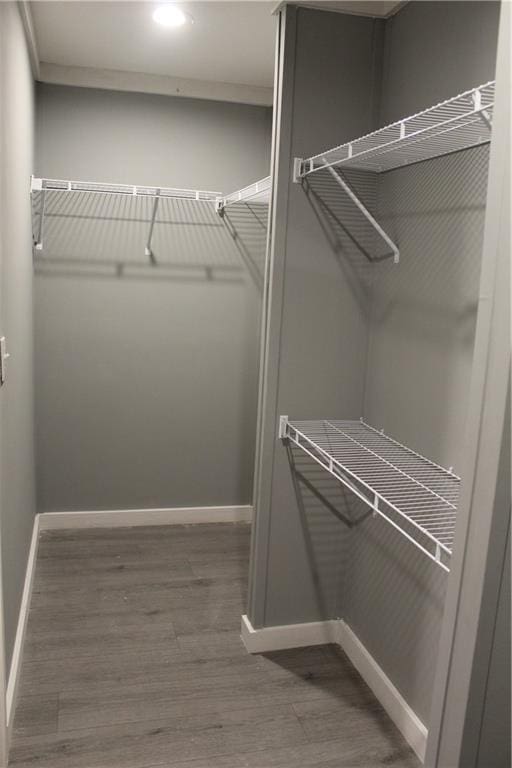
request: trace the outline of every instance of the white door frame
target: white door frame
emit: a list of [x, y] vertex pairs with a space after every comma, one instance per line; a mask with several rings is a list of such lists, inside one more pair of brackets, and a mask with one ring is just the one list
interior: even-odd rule
[[[2, 454], [0, 445], [0, 768], [7, 766], [8, 754], [7, 714], [6, 697], [6, 679], [7, 681], [5, 650], [3, 591], [2, 542], [2, 529], [1, 522], [3, 517], [2, 500], [3, 473], [1, 459]], [[1, 77], [1, 73], [5, 70], [4, 62], [5, 48], [5, 42], [4, 37], [6, 25], [1, 22], [2, 13], [4, 4], [0, 3], [0, 157], [3, 153], [4, 147], [4, 118], [2, 107], [4, 103], [3, 94], [4, 85]], [[3, 258], [3, 251], [4, 245], [0, 233], [0, 290], [2, 282]], [[0, 210], [3, 209], [3, 198], [4, 194], [3, 181], [0, 174]], [[0, 388], [0, 437], [2, 434], [2, 394]], [[3, 328], [4, 318], [2, 317], [0, 304], [0, 336], [3, 335]]]

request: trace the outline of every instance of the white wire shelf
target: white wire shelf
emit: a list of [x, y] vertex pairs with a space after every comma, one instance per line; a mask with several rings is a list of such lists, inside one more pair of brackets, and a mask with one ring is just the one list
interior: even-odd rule
[[448, 573], [454, 535], [460, 480], [451, 470], [443, 468], [363, 422], [350, 420], [290, 421], [284, 415], [280, 421], [279, 438], [290, 440], [354, 493], [378, 515], [382, 517], [428, 557]]
[[33, 198], [39, 207], [34, 216], [34, 232], [33, 236], [34, 248], [38, 251], [43, 251], [43, 239], [47, 201], [47, 196], [52, 195], [72, 194], [111, 196], [127, 196], [131, 198], [153, 199], [152, 210], [147, 239], [144, 250], [145, 256], [154, 261], [151, 244], [159, 203], [163, 199], [192, 201], [216, 205], [221, 192], [190, 189], [156, 187], [100, 182], [78, 181], [32, 177], [30, 190]]
[[237, 203], [246, 202], [252, 202], [270, 204], [271, 186], [271, 177], [268, 176], [263, 179], [257, 181], [243, 188], [221, 198], [217, 202], [219, 212], [229, 206]]
[[46, 192], [95, 193], [105, 195], [124, 195], [160, 198], [168, 198], [200, 201], [201, 202], [215, 202], [221, 194], [220, 192], [190, 189], [170, 188], [97, 182], [62, 180], [31, 177], [31, 192]]
[[326, 168], [335, 166], [358, 169], [380, 173], [461, 150], [487, 143], [491, 140], [495, 81], [490, 81], [425, 110], [359, 138], [300, 161], [296, 172], [302, 178]]

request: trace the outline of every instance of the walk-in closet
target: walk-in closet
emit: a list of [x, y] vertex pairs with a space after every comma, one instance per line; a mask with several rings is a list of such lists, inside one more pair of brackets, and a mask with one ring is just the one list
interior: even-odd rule
[[508, 768], [511, 762], [510, 513], [510, 36], [512, 20], [510, 0], [355, 0], [128, 2], [73, 0], [6, 2], [0, 8], [0, 768]]

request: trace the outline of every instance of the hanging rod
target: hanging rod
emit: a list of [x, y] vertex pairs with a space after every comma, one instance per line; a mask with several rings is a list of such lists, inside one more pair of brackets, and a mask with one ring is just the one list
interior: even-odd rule
[[229, 206], [237, 203], [249, 201], [255, 202], [266, 203], [270, 203], [271, 183], [271, 177], [268, 176], [251, 184], [226, 196], [218, 198], [216, 206], [217, 211], [221, 216], [224, 209]]
[[40, 252], [43, 248], [43, 237], [47, 198], [48, 193], [82, 193], [104, 195], [139, 197], [154, 200], [149, 232], [145, 248], [145, 255], [154, 261], [151, 245], [153, 230], [160, 199], [187, 200], [203, 203], [215, 204], [222, 194], [218, 192], [201, 190], [118, 184], [99, 182], [78, 181], [40, 178], [32, 176], [30, 190], [32, 195], [40, 193], [41, 197], [38, 215], [39, 219], [37, 232], [34, 236], [34, 248]]
[[352, 492], [432, 561], [448, 572], [454, 536], [460, 480], [450, 469], [446, 469], [424, 457], [360, 420], [289, 421], [287, 416], [280, 416], [278, 438], [292, 442]]

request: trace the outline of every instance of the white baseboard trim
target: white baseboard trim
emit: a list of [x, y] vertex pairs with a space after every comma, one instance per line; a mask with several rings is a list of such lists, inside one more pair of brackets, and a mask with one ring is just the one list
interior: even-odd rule
[[241, 636], [248, 653], [261, 653], [292, 648], [333, 643], [340, 645], [352, 663], [419, 758], [423, 763], [428, 732], [426, 727], [402, 696], [372, 656], [345, 622], [341, 620], [332, 620], [254, 629], [247, 615], [242, 615]]
[[10, 740], [15, 711], [18, 687], [21, 675], [21, 668], [26, 630], [30, 606], [37, 556], [40, 525], [40, 516], [36, 515], [34, 519], [31, 541], [26, 566], [24, 585], [20, 607], [16, 632], [9, 672], [6, 693], [6, 715], [8, 744]]
[[350, 628], [344, 621], [340, 620], [338, 624], [338, 643], [381, 704], [409, 744], [423, 763], [424, 761], [428, 731], [424, 724], [408, 704], [389, 678]]
[[234, 506], [191, 507], [171, 508], [124, 509], [85, 511], [48, 512], [39, 514], [40, 522], [40, 530], [71, 529], [98, 527], [122, 527], [164, 525], [236, 522], [251, 522], [253, 510], [251, 505]]
[[249, 653], [259, 653], [315, 645], [321, 645], [336, 642], [337, 636], [337, 620], [327, 621], [311, 622], [300, 624], [276, 626], [257, 629], [253, 627], [247, 615], [242, 615], [241, 638], [246, 648]]

